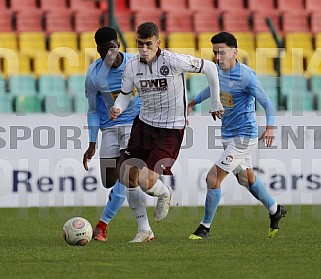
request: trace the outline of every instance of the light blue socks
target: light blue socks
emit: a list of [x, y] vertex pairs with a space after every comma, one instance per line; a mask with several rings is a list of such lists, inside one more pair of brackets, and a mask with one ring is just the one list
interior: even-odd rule
[[260, 181], [256, 176], [256, 180], [254, 184], [249, 187], [249, 190], [252, 195], [258, 200], [268, 209], [271, 214], [275, 213], [276, 209], [276, 202], [269, 192], [267, 191], [265, 186], [262, 181]]
[[203, 218], [201, 224], [205, 225], [204, 226], [209, 228], [213, 220], [220, 201], [221, 195], [221, 190], [220, 188], [218, 189], [207, 189], [207, 192], [205, 204], [205, 210]]
[[102, 212], [100, 220], [103, 221], [108, 224], [111, 220], [116, 214], [122, 206], [125, 200], [126, 196], [126, 187], [117, 180], [117, 181], [111, 190], [109, 194], [109, 199], [105, 207], [103, 212]]

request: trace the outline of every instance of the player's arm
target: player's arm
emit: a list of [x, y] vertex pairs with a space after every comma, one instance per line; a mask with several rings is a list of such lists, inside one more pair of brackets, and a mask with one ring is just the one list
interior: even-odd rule
[[250, 80], [250, 84], [249, 86], [251, 95], [253, 95], [261, 106], [264, 108], [266, 116], [266, 128], [262, 135], [258, 139], [264, 141], [266, 146], [268, 147], [272, 146], [274, 139], [274, 133], [275, 117], [276, 113], [275, 108], [273, 104], [268, 96], [265, 91], [263, 87], [259, 81], [254, 73], [251, 76]]
[[133, 75], [133, 71], [131, 67], [131, 63], [128, 63], [125, 67], [125, 68], [122, 74], [122, 81], [121, 92], [116, 99], [114, 104], [115, 105], [110, 108], [109, 115], [110, 119], [114, 120], [127, 108], [132, 96], [132, 93], [134, 89]]
[[217, 116], [220, 119], [224, 112], [224, 109], [221, 103], [220, 98], [220, 92], [218, 74], [217, 69], [214, 63], [210, 61], [206, 60], [204, 60], [203, 68], [202, 69], [202, 73], [206, 76], [209, 86], [210, 90], [211, 102], [211, 113], [213, 117], [215, 121]]
[[94, 155], [96, 150], [96, 142], [100, 125], [100, 114], [98, 110], [98, 105], [99, 99], [97, 95], [97, 91], [94, 84], [93, 80], [87, 74], [85, 84], [85, 95], [87, 99], [88, 103], [87, 119], [87, 123], [89, 131], [89, 144], [88, 148], [84, 154], [83, 159], [83, 164], [84, 168], [88, 171], [88, 163]]
[[211, 88], [207, 87], [204, 89], [195, 96], [188, 104], [188, 115], [192, 109], [192, 107], [198, 104], [199, 104], [205, 100], [209, 98], [210, 98], [211, 94], [210, 93], [210, 89]]
[[132, 92], [127, 93], [121, 92], [116, 99], [114, 104], [115, 105], [110, 108], [109, 115], [110, 119], [114, 120], [127, 108], [130, 101], [131, 100]]

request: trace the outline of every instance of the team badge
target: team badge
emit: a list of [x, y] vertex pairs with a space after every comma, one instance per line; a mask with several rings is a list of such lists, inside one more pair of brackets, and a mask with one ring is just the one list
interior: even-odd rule
[[220, 162], [224, 165], [229, 165], [233, 160], [234, 159], [232, 155], [227, 155], [227, 156], [224, 161]]
[[162, 66], [161, 66], [160, 70], [160, 74], [164, 76], [168, 75], [169, 74], [169, 70], [168, 66], [164, 65]]

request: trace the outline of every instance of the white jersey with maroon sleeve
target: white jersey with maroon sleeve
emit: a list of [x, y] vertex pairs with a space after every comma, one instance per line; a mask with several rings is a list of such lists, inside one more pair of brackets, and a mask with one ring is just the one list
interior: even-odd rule
[[187, 55], [179, 54], [159, 49], [154, 60], [148, 63], [141, 62], [139, 55], [128, 61], [123, 73], [122, 86], [121, 90], [123, 94], [129, 94], [136, 87], [142, 102], [139, 118], [148, 125], [161, 128], [180, 129], [185, 127], [186, 119], [187, 98], [186, 81], [185, 72], [200, 73], [204, 64], [202, 59]]

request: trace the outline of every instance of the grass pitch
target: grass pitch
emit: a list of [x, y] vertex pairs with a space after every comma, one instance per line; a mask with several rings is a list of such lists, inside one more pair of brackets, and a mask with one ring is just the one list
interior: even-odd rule
[[85, 247], [71, 247], [62, 239], [62, 226], [67, 219], [74, 216], [81, 216], [89, 220], [94, 228], [103, 208], [90, 207], [60, 208], [38, 208], [0, 209], [1, 222], [0, 237], [0, 278], [13, 279], [39, 278], [44, 279], [86, 278], [127, 279], [182, 278], [186, 279], [229, 278], [321, 278], [321, 206], [288, 206], [288, 215], [281, 220], [279, 234], [271, 240], [267, 236], [269, 221], [267, 211], [262, 206], [234, 207], [219, 207], [211, 232], [210, 238], [198, 241], [188, 239], [189, 235], [198, 225], [203, 213], [203, 207], [172, 207], [168, 216], [162, 223], [156, 223], [152, 220], [153, 207], [148, 210], [156, 240], [150, 243], [128, 243], [136, 234], [136, 223], [131, 209], [124, 207], [110, 224], [108, 232], [108, 241], [104, 243], [92, 241]]

